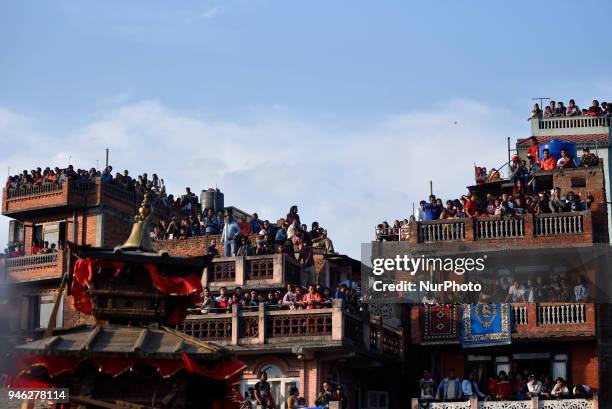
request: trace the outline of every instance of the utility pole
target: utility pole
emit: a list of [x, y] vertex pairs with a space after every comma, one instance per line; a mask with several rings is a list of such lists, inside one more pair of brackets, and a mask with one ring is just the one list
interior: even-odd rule
[[508, 164], [510, 164], [511, 158], [511, 152], [510, 137], [507, 137], [507, 148]]
[[109, 162], [109, 150], [110, 149], [106, 148], [106, 153], [105, 168], [108, 168]]
[[430, 185], [430, 196], [433, 195], [433, 183], [430, 179], [429, 183]]
[[532, 101], [540, 101], [540, 105], [539, 105], [541, 110], [544, 111], [543, 102], [545, 100], [551, 100], [551, 98], [549, 97], [534, 97], [533, 96]]

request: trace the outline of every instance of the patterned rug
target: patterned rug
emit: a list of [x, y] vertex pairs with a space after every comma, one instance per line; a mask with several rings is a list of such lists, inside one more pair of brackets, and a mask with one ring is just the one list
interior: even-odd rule
[[460, 305], [423, 305], [424, 312], [423, 341], [431, 343], [438, 341], [459, 341], [458, 321], [458, 317], [460, 309]]

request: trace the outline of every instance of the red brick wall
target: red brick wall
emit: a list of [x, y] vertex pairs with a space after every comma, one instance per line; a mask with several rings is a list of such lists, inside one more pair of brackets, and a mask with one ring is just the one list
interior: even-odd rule
[[464, 376], [464, 356], [462, 350], [453, 349], [451, 350], [445, 350], [440, 352], [440, 379], [447, 376], [449, 368], [454, 368], [455, 372], [458, 377], [463, 378]]
[[571, 345], [570, 350], [571, 382], [574, 384], [581, 384], [588, 385], [594, 388], [599, 388], [599, 362], [596, 350], [596, 346], [593, 342], [588, 346], [583, 343]]
[[[184, 239], [169, 240], [159, 241], [154, 243], [155, 249], [167, 251], [171, 256], [182, 256], [186, 257], [193, 256], [198, 256], [207, 254], [207, 249], [213, 239], [216, 239], [217, 243], [217, 250], [223, 255], [223, 248], [220, 235], [211, 235], [209, 236], [201, 236]], [[258, 235], [251, 235], [249, 238], [252, 244], [255, 244], [258, 237]]]
[[127, 221], [115, 215], [107, 213], [103, 215], [103, 228], [104, 236], [102, 245], [114, 247], [125, 242], [130, 235], [133, 223]]

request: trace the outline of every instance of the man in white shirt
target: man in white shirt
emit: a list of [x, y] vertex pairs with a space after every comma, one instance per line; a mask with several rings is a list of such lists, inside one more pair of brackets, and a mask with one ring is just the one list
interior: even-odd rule
[[508, 294], [505, 301], [508, 302], [515, 302], [513, 303], [521, 302], [525, 302], [524, 295], [524, 288], [520, 285], [518, 281], [512, 278], [512, 283], [508, 290]]
[[589, 296], [589, 292], [585, 280], [583, 276], [579, 276], [577, 281], [577, 285], [574, 288], [575, 300], [578, 302], [586, 302]]
[[425, 221], [425, 206], [426, 202], [423, 200], [422, 199], [419, 203], [419, 207], [416, 212], [417, 213], [415, 216], [417, 221], [420, 222]]
[[225, 223], [223, 228], [221, 240], [224, 247], [224, 257], [236, 256], [237, 252], [237, 244], [235, 240], [240, 233], [240, 227], [233, 216], [229, 213], [227, 213], [224, 218], [225, 219]]
[[533, 373], [528, 377], [527, 388], [527, 396], [531, 398], [535, 397], [540, 395], [542, 391], [542, 382], [538, 381]]

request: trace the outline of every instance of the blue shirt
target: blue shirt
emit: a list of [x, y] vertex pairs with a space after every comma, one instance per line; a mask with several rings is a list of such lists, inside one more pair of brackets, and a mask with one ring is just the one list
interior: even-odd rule
[[429, 203], [424, 204], [425, 221], [427, 221], [438, 220], [440, 215], [441, 211], [437, 205], [433, 205]]
[[276, 234], [275, 239], [276, 242], [284, 242], [287, 238], [287, 230], [280, 228]]

